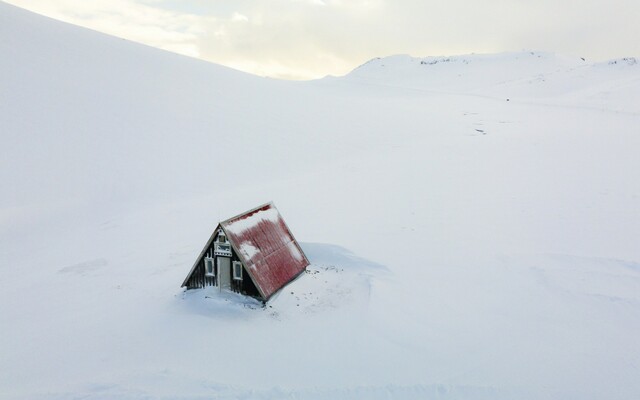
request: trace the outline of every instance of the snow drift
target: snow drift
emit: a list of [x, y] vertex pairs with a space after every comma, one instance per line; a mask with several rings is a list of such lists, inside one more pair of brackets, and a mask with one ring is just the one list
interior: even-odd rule
[[[344, 77], [308, 82], [286, 82], [260, 78], [61, 23], [0, 3], [0, 317], [0, 396], [4, 398], [239, 398], [533, 398], [630, 399], [639, 395], [640, 343], [636, 337], [640, 327], [640, 135], [640, 66], [628, 60], [599, 64], [537, 52], [421, 59], [394, 57], [375, 60]], [[179, 286], [216, 222], [269, 200], [275, 200], [313, 263], [308, 272], [263, 308], [239, 298], [203, 291], [183, 292]]]

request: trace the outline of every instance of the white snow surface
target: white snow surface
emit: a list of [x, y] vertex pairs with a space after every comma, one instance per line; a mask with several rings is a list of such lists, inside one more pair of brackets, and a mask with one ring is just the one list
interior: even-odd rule
[[253, 258], [253, 256], [254, 256], [259, 253], [259, 251], [252, 243], [248, 241], [245, 241], [240, 243], [238, 247], [239, 251], [239, 252], [243, 254], [245, 260], [249, 260]]
[[[419, 59], [398, 55], [369, 62], [345, 77], [306, 82], [288, 82], [260, 78], [61, 23], [0, 3], [0, 398], [5, 399], [591, 399], [638, 399], [640, 386], [640, 66], [630, 58], [600, 64], [536, 51]], [[276, 295], [265, 308], [253, 300], [214, 289], [185, 291], [179, 286], [217, 222], [273, 199], [312, 263], [309, 270]]]

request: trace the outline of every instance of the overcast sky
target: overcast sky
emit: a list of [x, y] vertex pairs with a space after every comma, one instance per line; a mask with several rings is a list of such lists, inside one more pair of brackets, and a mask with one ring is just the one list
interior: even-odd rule
[[149, 45], [200, 58], [256, 74], [288, 79], [305, 79], [344, 74], [372, 57], [396, 54], [408, 54], [416, 56], [486, 53], [526, 49], [548, 51], [583, 57], [596, 61], [626, 56], [640, 56], [640, 0], [585, 0], [579, 1], [557, 0], [429, 0], [4, 0], [10, 3], [55, 18]]

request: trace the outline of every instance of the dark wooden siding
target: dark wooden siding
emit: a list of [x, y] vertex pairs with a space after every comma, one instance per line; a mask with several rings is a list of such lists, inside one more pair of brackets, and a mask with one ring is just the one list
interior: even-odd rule
[[[203, 288], [209, 286], [218, 286], [218, 275], [216, 269], [216, 275], [212, 277], [205, 275], [205, 257], [214, 257], [214, 268], [216, 268], [218, 256], [214, 256], [214, 247], [217, 237], [216, 237], [207, 249], [202, 257], [198, 261], [197, 266], [186, 284], [187, 289]], [[259, 292], [246, 271], [243, 264], [242, 280], [237, 280], [233, 279], [233, 270], [230, 271], [231, 281], [230, 287], [232, 291], [244, 294], [256, 298], [261, 299]], [[233, 262], [236, 261], [242, 262], [232, 248], [231, 267], [233, 269]]]

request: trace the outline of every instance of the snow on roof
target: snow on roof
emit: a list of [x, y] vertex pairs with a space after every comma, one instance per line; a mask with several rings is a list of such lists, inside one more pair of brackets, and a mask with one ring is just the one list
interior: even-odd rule
[[265, 300], [301, 273], [308, 266], [309, 262], [273, 203], [269, 203], [220, 223], [226, 233], [229, 240], [244, 264], [253, 281]]
[[[242, 215], [233, 218], [222, 223], [226, 231], [235, 233], [236, 235], [240, 235], [245, 231], [254, 228], [262, 221], [266, 221], [276, 223], [281, 218], [278, 212], [275, 208], [265, 208], [263, 206], [255, 211], [250, 211]], [[266, 206], [273, 206], [271, 203]]]

